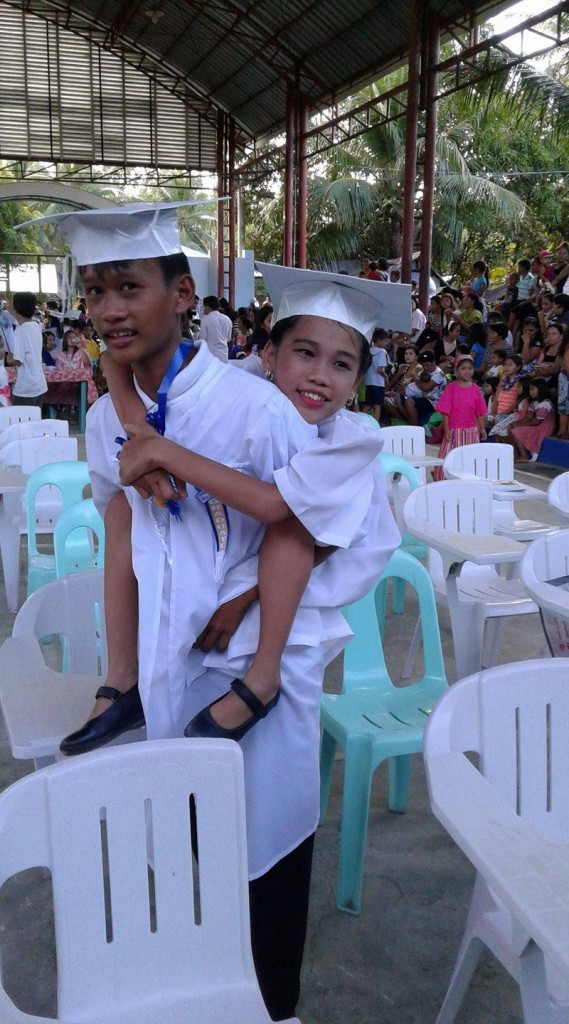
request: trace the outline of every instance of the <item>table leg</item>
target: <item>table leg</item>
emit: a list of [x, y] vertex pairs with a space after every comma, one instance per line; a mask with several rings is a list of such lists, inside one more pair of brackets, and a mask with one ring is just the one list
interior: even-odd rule
[[87, 390], [87, 381], [85, 380], [80, 382], [79, 389], [78, 425], [79, 433], [85, 433], [86, 410]]
[[10, 612], [17, 612], [19, 605], [20, 549], [21, 494], [0, 495], [0, 550], [1, 554], [7, 603]]

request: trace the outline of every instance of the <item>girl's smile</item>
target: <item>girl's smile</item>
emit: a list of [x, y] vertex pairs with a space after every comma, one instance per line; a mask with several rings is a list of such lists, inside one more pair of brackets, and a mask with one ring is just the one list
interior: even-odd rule
[[264, 365], [272, 371], [275, 383], [289, 399], [306, 422], [316, 424], [333, 415], [345, 406], [353, 392], [359, 375], [360, 352], [358, 343], [352, 332], [337, 322], [320, 317], [302, 316], [277, 345], [269, 341], [263, 352]]

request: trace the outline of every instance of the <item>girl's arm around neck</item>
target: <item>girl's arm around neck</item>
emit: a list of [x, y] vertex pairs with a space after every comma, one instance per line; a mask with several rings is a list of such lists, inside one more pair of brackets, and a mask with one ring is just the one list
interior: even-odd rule
[[105, 351], [100, 358], [100, 365], [107, 382], [112, 402], [118, 417], [123, 426], [127, 423], [138, 423], [145, 420], [146, 414], [146, 409], [135, 388], [130, 367], [117, 364]]
[[130, 439], [122, 446], [120, 462], [121, 483], [127, 487], [143, 476], [161, 469], [211, 495], [241, 512], [261, 522], [272, 523], [283, 521], [292, 517], [293, 513], [282, 497], [276, 485], [254, 478], [190, 451], [172, 441], [159, 435], [147, 424], [124, 424]]

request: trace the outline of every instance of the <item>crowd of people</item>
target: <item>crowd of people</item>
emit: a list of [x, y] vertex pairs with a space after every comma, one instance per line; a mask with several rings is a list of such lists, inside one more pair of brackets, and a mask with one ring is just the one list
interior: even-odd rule
[[[415, 301], [413, 329], [409, 335], [390, 334], [378, 328], [372, 348], [373, 364], [358, 395], [359, 407], [384, 423], [399, 422], [424, 425], [433, 440], [441, 440], [441, 457], [458, 445], [486, 439], [513, 445], [517, 462], [536, 461], [544, 438], [553, 435], [569, 440], [569, 242], [562, 241], [554, 252], [544, 250], [532, 260], [522, 258], [501, 289], [489, 292], [488, 266], [480, 259], [472, 264], [470, 279], [457, 289], [446, 286], [430, 298], [428, 310], [423, 315]], [[374, 261], [364, 261], [360, 277], [379, 273]]]

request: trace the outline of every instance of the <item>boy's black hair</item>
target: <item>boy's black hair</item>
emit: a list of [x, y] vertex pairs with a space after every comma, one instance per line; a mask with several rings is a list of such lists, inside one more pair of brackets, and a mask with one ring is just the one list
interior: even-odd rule
[[463, 343], [457, 344], [456, 351], [457, 355], [460, 354], [465, 354], [470, 355], [470, 347], [467, 343]]
[[377, 262], [373, 261], [370, 261], [369, 268], [373, 271], [377, 271], [378, 267]]
[[388, 332], [381, 328], [375, 328], [373, 332], [372, 339], [372, 345], [377, 341], [381, 341], [388, 337]]
[[515, 353], [509, 352], [506, 357], [506, 361], [509, 359], [514, 362], [518, 369], [521, 369], [523, 364], [522, 358], [519, 354]]
[[48, 299], [46, 302], [46, 308], [49, 310], [59, 312], [61, 307], [59, 301], [54, 299]]
[[[188, 259], [185, 253], [182, 252], [169, 255], [156, 257], [151, 257], [159, 264], [165, 285], [168, 285], [178, 277], [191, 273]], [[100, 275], [104, 275], [107, 270], [119, 270], [128, 269], [135, 260], [121, 260], [93, 264], [95, 271]], [[84, 274], [85, 266], [78, 267], [81, 276]]]
[[35, 313], [36, 309], [36, 295], [30, 292], [18, 292], [13, 295], [12, 303], [14, 310], [21, 316], [27, 319], [31, 319]]
[[520, 259], [518, 262], [518, 267], [523, 267], [528, 271], [530, 270], [531, 264], [529, 260], [524, 258], [525, 259]]
[[489, 328], [503, 340], [507, 339], [508, 332], [508, 328], [506, 324], [502, 322], [492, 323], [491, 327]]
[[389, 265], [388, 261], [386, 257], [380, 257], [378, 260], [378, 266], [380, 270], [384, 271], [384, 272], [389, 270]]
[[489, 311], [487, 316], [488, 322], [493, 324], [504, 323], [504, 318], [502, 314], [497, 311], [493, 310]]
[[482, 347], [486, 347], [486, 327], [481, 323], [474, 323], [469, 326], [467, 334], [467, 340], [471, 346], [472, 345], [477, 343]]
[[499, 347], [494, 350], [492, 354], [497, 356], [501, 359], [504, 360], [507, 358], [508, 354], [507, 350], [503, 347]]
[[553, 296], [553, 303], [562, 307], [564, 311], [569, 310], [569, 294], [563, 293], [559, 293]]
[[[278, 348], [284, 339], [285, 335], [295, 327], [301, 318], [301, 314], [281, 319], [277, 323], [273, 325], [270, 333], [269, 338], [275, 348]], [[355, 329], [338, 321], [342, 327], [352, 332], [358, 339], [361, 345], [358, 372], [358, 376], [362, 375], [370, 368], [372, 361], [369, 344], [365, 336]]]
[[218, 297], [214, 295], [204, 297], [202, 306], [207, 307], [213, 311], [219, 310], [219, 301]]

